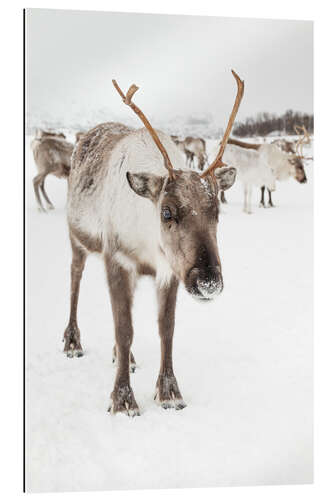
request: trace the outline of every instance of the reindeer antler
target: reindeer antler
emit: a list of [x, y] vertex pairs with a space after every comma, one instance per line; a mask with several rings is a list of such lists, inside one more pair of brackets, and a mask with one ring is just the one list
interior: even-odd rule
[[[304, 158], [303, 153], [303, 144], [310, 144], [310, 139], [309, 135], [305, 126], [294, 125], [294, 129], [297, 134], [300, 137], [297, 141], [295, 149], [296, 149], [296, 155], [302, 158]], [[303, 137], [301, 137], [302, 132], [303, 133]]]
[[164, 159], [164, 167], [168, 170], [170, 179], [175, 179], [175, 174], [169, 157], [167, 152], [161, 142], [156, 132], [151, 125], [147, 118], [141, 110], [132, 102], [132, 98], [135, 93], [139, 88], [134, 84], [131, 85], [127, 92], [126, 97], [115, 80], [112, 80], [114, 86], [120, 95], [123, 101], [126, 105], [130, 106], [132, 110], [136, 113], [144, 124], [162, 155]]
[[223, 154], [235, 120], [244, 92], [244, 83], [237, 74], [234, 70], [231, 70], [233, 75], [236, 80], [238, 88], [236, 98], [234, 104], [222, 141], [221, 141], [219, 150], [215, 159], [211, 165], [201, 174], [201, 178], [203, 178], [210, 174], [215, 179], [214, 171], [215, 169], [226, 165], [222, 160]]

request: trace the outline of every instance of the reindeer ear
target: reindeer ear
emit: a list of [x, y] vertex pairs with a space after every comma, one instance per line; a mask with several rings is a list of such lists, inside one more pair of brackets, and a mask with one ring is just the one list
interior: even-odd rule
[[151, 201], [156, 202], [162, 189], [163, 183], [163, 177], [157, 176], [156, 175], [142, 172], [133, 174], [129, 172], [126, 173], [127, 180], [131, 188], [135, 193], [139, 195], [150, 199]]
[[231, 167], [229, 168], [224, 168], [218, 169], [215, 171], [215, 175], [217, 179], [219, 186], [219, 188], [223, 191], [225, 191], [231, 187], [234, 183], [236, 178], [236, 174], [237, 172], [236, 168]]

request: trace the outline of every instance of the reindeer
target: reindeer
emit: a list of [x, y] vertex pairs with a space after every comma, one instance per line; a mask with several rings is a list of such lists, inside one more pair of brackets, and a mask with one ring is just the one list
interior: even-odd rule
[[271, 142], [271, 144], [273, 144], [286, 153], [296, 154], [295, 148], [295, 144], [297, 144], [293, 141], [289, 141], [285, 139], [277, 139]]
[[178, 136], [172, 135], [171, 136], [172, 140], [185, 155], [186, 161], [186, 166], [190, 167], [191, 164], [193, 164], [194, 155], [193, 152], [189, 151], [185, 148], [185, 140], [180, 140]]
[[130, 383], [130, 365], [135, 363], [131, 348], [133, 333], [131, 313], [135, 285], [141, 275], [150, 275], [155, 278], [158, 306], [158, 322], [161, 341], [161, 365], [156, 385], [155, 400], [164, 408], [184, 409], [185, 405], [174, 374], [172, 359], [172, 344], [175, 320], [175, 308], [179, 281], [183, 282], [188, 293], [198, 300], [210, 300], [219, 295], [224, 287], [216, 236], [218, 217], [218, 193], [231, 187], [235, 180], [236, 168], [224, 168], [222, 160], [225, 146], [237, 113], [244, 92], [244, 84], [234, 71], [238, 92], [222, 143], [214, 162], [201, 174], [185, 168], [183, 156], [170, 137], [159, 131], [155, 131], [142, 111], [133, 103], [132, 98], [138, 87], [133, 84], [125, 95], [114, 79], [113, 84], [124, 102], [139, 116], [146, 128], [123, 134], [114, 134], [108, 124], [97, 126], [80, 139], [73, 154], [68, 193], [68, 222], [72, 252], [70, 313], [69, 322], [64, 334], [64, 352], [69, 357], [83, 355], [77, 319], [77, 309], [80, 281], [88, 253], [97, 252], [104, 260], [115, 326], [117, 373], [109, 409], [111, 413], [123, 412], [132, 417], [140, 413]]
[[66, 137], [63, 133], [59, 132], [59, 133], [52, 131], [45, 131], [41, 129], [37, 129], [36, 135], [36, 139], [41, 139], [47, 137], [51, 137], [63, 139], [66, 139]]
[[[224, 155], [224, 159], [228, 165], [232, 165], [237, 168], [237, 176], [243, 185], [244, 199], [243, 211], [248, 214], [252, 214], [251, 198], [252, 200], [252, 190], [254, 186], [259, 187], [265, 184], [271, 191], [275, 191], [275, 176], [273, 170], [268, 163], [264, 161], [258, 151], [252, 150], [247, 150], [238, 146], [227, 144]], [[221, 201], [223, 202], [222, 198], [223, 190], [221, 193]]]
[[[288, 178], [293, 177], [300, 183], [306, 183], [307, 181], [303, 163], [304, 157], [299, 154], [298, 146], [301, 140], [298, 141], [296, 148], [297, 153], [292, 155], [284, 153], [274, 144], [253, 144], [230, 138], [227, 143], [246, 149], [256, 150], [260, 155], [262, 161], [271, 167], [274, 173], [276, 180], [281, 181], [287, 180]], [[260, 207], [265, 207], [265, 189], [266, 187], [269, 195], [269, 206], [274, 207], [272, 200], [271, 193], [271, 189], [263, 184], [261, 187], [261, 196]]]
[[[283, 151], [287, 153], [289, 153], [293, 155], [297, 154], [296, 148], [297, 148], [299, 141], [300, 140], [290, 141], [289, 141], [285, 139], [276, 139], [270, 144], [274, 144], [278, 147]], [[303, 144], [310, 144], [311, 142], [310, 137], [305, 126], [294, 125], [294, 129], [296, 133], [299, 137], [302, 133], [304, 136], [301, 145], [301, 149], [303, 148]], [[301, 156], [303, 156], [302, 150], [301, 152]]]
[[196, 157], [198, 162], [198, 168], [202, 171], [207, 160], [206, 148], [206, 144], [204, 139], [200, 138], [187, 137], [182, 141], [176, 136], [171, 136], [174, 141], [185, 155], [186, 157], [186, 164], [192, 169], [194, 165], [194, 157]]
[[41, 201], [40, 190], [47, 204], [47, 209], [55, 209], [46, 192], [44, 184], [46, 177], [50, 174], [52, 174], [59, 178], [68, 178], [70, 169], [72, 152], [74, 148], [72, 144], [59, 137], [59, 135], [42, 132], [42, 135], [38, 135], [31, 143], [31, 148], [33, 152], [34, 159], [37, 167], [38, 173], [33, 179], [33, 183], [35, 196], [39, 210], [44, 212], [46, 211]]

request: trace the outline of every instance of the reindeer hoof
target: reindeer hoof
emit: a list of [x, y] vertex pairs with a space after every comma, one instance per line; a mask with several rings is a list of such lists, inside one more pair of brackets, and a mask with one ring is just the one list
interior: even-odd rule
[[265, 203], [260, 202], [259, 207], [262, 208], [266, 208], [266, 207]]
[[68, 358], [79, 357], [83, 357], [83, 350], [80, 341], [80, 331], [76, 325], [69, 325], [66, 329], [64, 335], [65, 346], [64, 347], [64, 352]]
[[70, 349], [64, 352], [68, 358], [78, 357], [78, 358], [83, 356], [83, 350], [81, 349]]
[[139, 408], [134, 397], [133, 391], [129, 385], [119, 386], [115, 387], [111, 395], [111, 403], [107, 411], [112, 414], [120, 413], [124, 413], [128, 416], [132, 417], [136, 416], [140, 416]]
[[155, 402], [159, 405], [164, 409], [174, 409], [178, 410], [185, 409], [186, 405], [179, 390], [178, 385], [176, 379], [173, 374], [172, 376], [160, 375], [157, 382], [156, 386], [156, 390], [154, 398]]

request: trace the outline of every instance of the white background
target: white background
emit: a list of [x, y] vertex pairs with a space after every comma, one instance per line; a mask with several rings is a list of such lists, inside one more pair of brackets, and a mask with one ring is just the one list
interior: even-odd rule
[[[99, 2], [92, 5], [88, 2], [57, 2], [56, 8], [92, 8], [128, 11], [259, 17], [270, 17], [314, 19], [316, 39], [315, 62], [316, 167], [315, 201], [316, 205], [316, 275], [315, 324], [316, 396], [315, 432], [316, 436], [315, 461], [315, 486], [248, 488], [176, 491], [111, 492], [117, 498], [144, 498], [167, 498], [171, 495], [180, 497], [205, 495], [214, 498], [222, 494], [229, 498], [279, 498], [283, 495], [287, 498], [329, 498], [332, 494], [332, 403], [332, 343], [331, 298], [332, 268], [330, 259], [332, 255], [332, 227], [330, 202], [332, 179], [332, 162], [329, 152], [331, 146], [329, 133], [330, 117], [327, 111], [332, 108], [331, 88], [332, 72], [330, 65], [330, 48], [332, 44], [330, 15], [323, 2], [316, 2], [316, 8], [309, 9], [304, 2], [280, 2], [271, 7], [265, 2], [239, 2], [235, 5], [224, 5], [214, 1], [197, 8], [193, 1], [190, 9], [179, 1], [161, 6], [157, 3], [140, 1], [140, 9], [136, 2], [122, 2], [121, 6], [112, 2]], [[10, 8], [2, 11], [3, 26], [1, 30], [3, 59], [1, 83], [7, 85], [1, 92], [3, 100], [1, 109], [6, 111], [1, 120], [2, 132], [2, 170], [11, 175], [3, 180], [1, 202], [2, 225], [3, 231], [2, 246], [1, 273], [3, 289], [2, 341], [3, 353], [1, 366], [2, 374], [2, 403], [1, 446], [4, 457], [1, 469], [3, 476], [1, 487], [5, 489], [6, 497], [10, 495], [19, 496], [22, 482], [22, 399], [21, 395], [22, 383], [22, 289], [21, 285], [22, 267], [22, 236], [21, 232], [22, 202], [22, 133], [22, 74], [20, 66], [22, 52], [21, 15], [20, 9], [24, 6], [19, 2], [12, 3]], [[55, 7], [54, 2], [32, 2], [29, 7]], [[107, 491], [98, 495], [108, 495]]]

